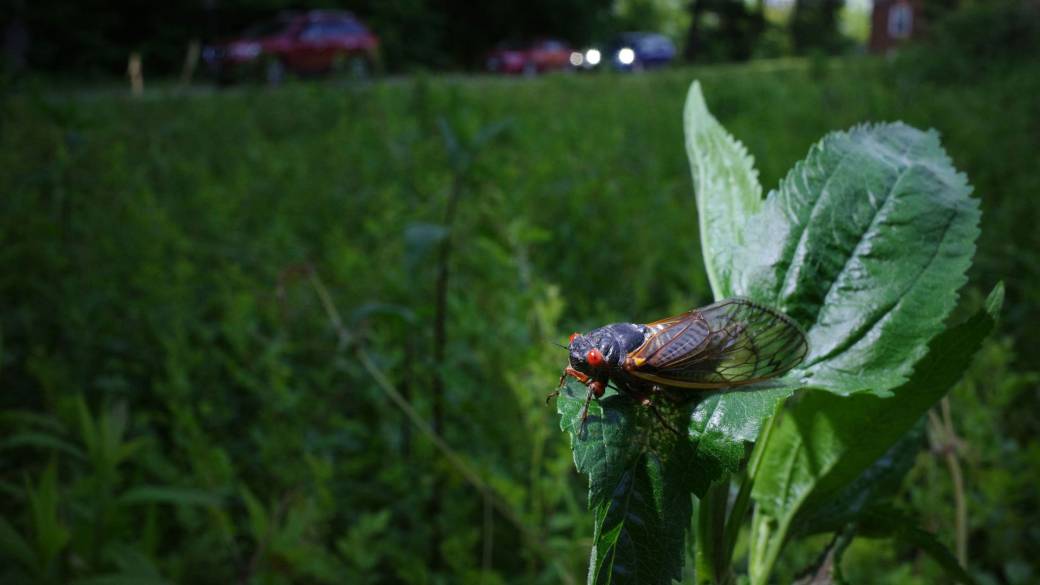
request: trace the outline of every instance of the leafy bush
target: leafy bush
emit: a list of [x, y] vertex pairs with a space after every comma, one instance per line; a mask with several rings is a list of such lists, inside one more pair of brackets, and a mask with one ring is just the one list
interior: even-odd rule
[[935, 15], [936, 21], [929, 26], [925, 41], [909, 49], [900, 59], [900, 64], [926, 79], [939, 82], [967, 81], [1015, 69], [1023, 62], [1035, 62], [1040, 51], [1040, 8], [1034, 3], [1021, 0], [996, 0], [985, 2], [967, 2], [955, 11]]

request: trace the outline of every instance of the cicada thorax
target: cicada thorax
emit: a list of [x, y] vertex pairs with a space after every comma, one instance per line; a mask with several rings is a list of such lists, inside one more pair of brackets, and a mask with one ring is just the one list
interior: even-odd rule
[[[641, 380], [647, 380], [651, 377], [657, 378], [661, 376], [661, 365], [686, 362], [685, 375], [695, 379], [700, 379], [717, 370], [721, 360], [720, 356], [725, 352], [727, 345], [733, 343], [733, 337], [713, 336], [710, 322], [697, 312], [693, 312], [682, 326], [684, 330], [681, 334], [668, 337], [670, 333], [667, 329], [676, 327], [673, 323], [660, 322], [644, 325], [647, 331], [644, 342], [628, 352], [622, 368], [629, 374]], [[657, 382], [667, 386], [669, 382], [681, 382], [681, 380], [661, 377]], [[647, 359], [650, 353], [654, 359]]]

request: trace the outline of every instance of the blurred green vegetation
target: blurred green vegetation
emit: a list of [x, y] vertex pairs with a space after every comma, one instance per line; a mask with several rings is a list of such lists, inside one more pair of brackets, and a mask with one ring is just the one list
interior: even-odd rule
[[[4, 382], [0, 444], [0, 581], [7, 583], [229, 583], [558, 583], [563, 571], [581, 581], [591, 536], [584, 482], [573, 469], [568, 445], [544, 399], [559, 375], [567, 333], [615, 321], [649, 321], [711, 300], [702, 267], [680, 115], [689, 81], [698, 77], [714, 114], [755, 155], [763, 186], [773, 186], [822, 134], [864, 121], [898, 121], [938, 129], [955, 165], [967, 174], [983, 206], [982, 236], [965, 305], [975, 305], [1000, 276], [1008, 280], [1007, 318], [951, 401], [968, 492], [971, 567], [988, 583], [1027, 583], [1036, 580], [1039, 456], [1037, 443], [1040, 274], [1037, 154], [1040, 150], [1040, 67], [1023, 62], [963, 81], [933, 78], [910, 62], [819, 59], [676, 70], [637, 76], [556, 76], [535, 80], [423, 79], [350, 86], [318, 84], [223, 92], [156, 93], [137, 100], [109, 94], [5, 94], [0, 122], [0, 374]], [[313, 283], [326, 286], [346, 328], [423, 418], [431, 418], [433, 375], [445, 380], [443, 438], [545, 545], [540, 552], [414, 428], [341, 340]], [[885, 541], [863, 541], [846, 554], [846, 573], [854, 582], [933, 583], [941, 579], [938, 568]], [[951, 546], [953, 541], [953, 495], [942, 455], [924, 450], [902, 495]], [[432, 359], [436, 279], [450, 193], [460, 194], [452, 235], [445, 360]], [[793, 550], [785, 574], [795, 575], [818, 549]]]

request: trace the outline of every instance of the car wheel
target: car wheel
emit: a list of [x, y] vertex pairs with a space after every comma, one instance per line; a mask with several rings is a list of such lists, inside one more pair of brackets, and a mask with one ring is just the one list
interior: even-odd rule
[[350, 76], [356, 80], [367, 79], [371, 74], [371, 68], [368, 59], [362, 56], [358, 55], [350, 58], [348, 62], [349, 66]]
[[264, 69], [264, 74], [266, 83], [271, 86], [277, 86], [284, 82], [286, 74], [286, 69], [284, 64], [279, 58], [271, 58], [266, 61]]
[[339, 54], [335, 59], [333, 63], [333, 75], [339, 79], [348, 80], [362, 80], [370, 77], [372, 69], [370, 62], [365, 56], [357, 54], [353, 55], [345, 54]]

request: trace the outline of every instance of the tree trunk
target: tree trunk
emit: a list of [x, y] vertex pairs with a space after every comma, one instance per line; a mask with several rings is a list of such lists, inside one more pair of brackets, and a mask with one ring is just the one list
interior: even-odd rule
[[692, 0], [689, 6], [689, 10], [691, 15], [691, 20], [687, 35], [687, 41], [684, 53], [684, 59], [689, 62], [698, 58], [702, 49], [702, 41], [700, 31], [701, 20], [705, 6], [705, 0]]

